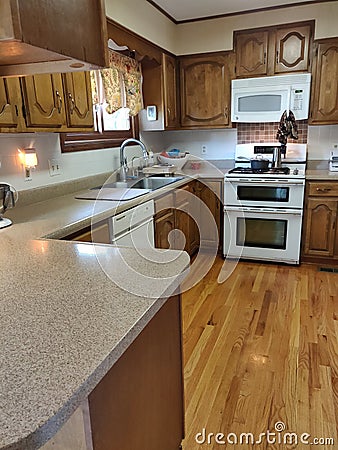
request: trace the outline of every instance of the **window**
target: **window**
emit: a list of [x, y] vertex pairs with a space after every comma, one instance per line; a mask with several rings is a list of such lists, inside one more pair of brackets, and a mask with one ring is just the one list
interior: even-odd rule
[[61, 143], [61, 152], [67, 152], [82, 151], [120, 146], [125, 139], [133, 137], [138, 139], [138, 121], [136, 116], [142, 107], [142, 100], [141, 87], [142, 77], [139, 63], [133, 59], [115, 52], [110, 52], [110, 68], [97, 71], [91, 72], [92, 93], [93, 97], [94, 132], [85, 132], [61, 133], [60, 137]]

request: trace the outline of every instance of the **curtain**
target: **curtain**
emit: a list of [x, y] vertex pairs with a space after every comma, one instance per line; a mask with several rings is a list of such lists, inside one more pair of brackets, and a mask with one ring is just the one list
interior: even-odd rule
[[142, 76], [140, 63], [133, 59], [116, 52], [109, 50], [109, 68], [98, 71], [92, 71], [91, 73], [93, 100], [94, 104], [107, 104], [106, 109], [110, 114], [122, 107], [129, 108], [129, 114], [133, 116], [137, 114], [143, 108], [142, 89]]

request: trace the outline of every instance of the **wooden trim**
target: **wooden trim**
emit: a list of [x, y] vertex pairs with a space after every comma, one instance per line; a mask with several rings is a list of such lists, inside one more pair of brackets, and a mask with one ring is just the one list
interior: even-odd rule
[[137, 117], [131, 117], [131, 130], [105, 132], [101, 133], [97, 132], [82, 132], [60, 133], [60, 139], [61, 151], [62, 153], [92, 150], [115, 147], [119, 147], [125, 139], [132, 138], [139, 139], [139, 123]]
[[151, 0], [147, 0], [149, 4], [150, 3], [153, 6], [159, 11], [173, 22], [176, 24], [180, 23], [180, 21], [178, 21], [173, 17], [166, 11], [155, 2], [156, 1]]
[[161, 8], [154, 0], [145, 0], [167, 17], [175, 24], [181, 24], [197, 22], [216, 19], [237, 16], [276, 10], [301, 6], [306, 6], [319, 3], [324, 3], [333, 2], [337, 0], [320, 0], [301, 2], [297, 2], [292, 4], [282, 5], [267, 7], [253, 9], [246, 11], [242, 11], [227, 13], [196, 18], [190, 19], [178, 20], [173, 17], [168, 13]]
[[125, 27], [111, 19], [107, 17], [107, 21], [108, 37], [112, 39], [119, 45], [126, 45], [131, 51], [135, 51], [137, 59], [141, 60], [145, 57], [148, 57], [150, 59], [154, 59], [158, 64], [162, 64], [162, 53], [165, 53], [173, 57], [177, 56], [162, 48], [156, 44]]

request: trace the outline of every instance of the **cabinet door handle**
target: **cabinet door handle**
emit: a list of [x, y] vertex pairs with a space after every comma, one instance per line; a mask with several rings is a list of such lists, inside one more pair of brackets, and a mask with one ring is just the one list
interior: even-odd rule
[[224, 117], [227, 118], [228, 116], [228, 109], [227, 105], [224, 109]]
[[171, 111], [170, 108], [167, 108], [168, 117], [169, 119], [171, 115]]
[[75, 107], [75, 102], [73, 98], [71, 93], [68, 93], [68, 97], [70, 101], [70, 107], [69, 105], [70, 114], [73, 114]]
[[56, 90], [57, 104], [57, 109], [59, 114], [61, 113], [62, 109], [62, 100], [61, 95], [60, 95], [58, 90]]
[[316, 188], [316, 191], [319, 192], [327, 192], [331, 191], [331, 188]]
[[279, 52], [277, 49], [276, 56], [276, 62], [278, 65], [279, 61]]
[[264, 52], [263, 62], [264, 66], [266, 63], [266, 58], [267, 54], [268, 53]]

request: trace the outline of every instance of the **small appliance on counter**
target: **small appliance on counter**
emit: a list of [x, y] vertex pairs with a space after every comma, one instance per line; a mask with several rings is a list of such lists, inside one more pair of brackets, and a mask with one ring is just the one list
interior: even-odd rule
[[3, 215], [7, 209], [13, 208], [18, 198], [18, 194], [14, 187], [6, 183], [0, 183], [0, 229], [10, 226], [13, 222], [9, 219], [3, 217]]
[[329, 171], [334, 172], [338, 172], [338, 149], [337, 149], [330, 151], [329, 169]]

